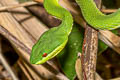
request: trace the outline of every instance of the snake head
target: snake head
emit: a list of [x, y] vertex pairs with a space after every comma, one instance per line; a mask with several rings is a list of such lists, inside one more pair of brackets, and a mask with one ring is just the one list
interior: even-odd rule
[[37, 43], [33, 46], [30, 58], [30, 62], [33, 64], [43, 64], [44, 63], [50, 59], [56, 56], [65, 46], [68, 40], [68, 36], [65, 36], [65, 34], [57, 32], [56, 29], [57, 28], [52, 28], [54, 29], [51, 29], [44, 33], [40, 38]]

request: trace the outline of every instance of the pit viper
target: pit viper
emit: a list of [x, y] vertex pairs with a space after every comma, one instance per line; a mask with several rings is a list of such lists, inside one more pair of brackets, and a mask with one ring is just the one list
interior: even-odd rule
[[[44, 33], [42, 35], [34, 46], [33, 46], [30, 58], [30, 62], [33, 64], [42, 64], [49, 60], [50, 59], [54, 57], [59, 53], [61, 52], [61, 51], [65, 46], [68, 40], [68, 37], [71, 32], [73, 23], [73, 18], [69, 11], [68, 11], [59, 5], [58, 0], [44, 0], [44, 7], [48, 13], [54, 16], [62, 21], [62, 23], [57, 27], [52, 28], [47, 31]], [[106, 15], [101, 12], [96, 6], [93, 0], [76, 0], [76, 1], [80, 7], [82, 12], [82, 14], [87, 23], [96, 29], [111, 30], [118, 28], [119, 28], [120, 24], [120, 10], [119, 10], [116, 12], [109, 15]]]

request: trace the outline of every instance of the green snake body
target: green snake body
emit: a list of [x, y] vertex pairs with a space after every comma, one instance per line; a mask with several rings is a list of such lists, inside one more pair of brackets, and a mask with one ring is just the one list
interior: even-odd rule
[[89, 24], [93, 27], [97, 29], [102, 29], [106, 30], [104, 29], [110, 30], [115, 29], [119, 27], [120, 27], [120, 10], [119, 10], [116, 12], [112, 14], [108, 15], [103, 14], [96, 6], [94, 2], [94, 0], [76, 0], [76, 1], [80, 7], [82, 12], [82, 14], [84, 18], [88, 23]]
[[[40, 64], [44, 63], [58, 54], [65, 46], [68, 40], [68, 37], [71, 32], [72, 28], [73, 21], [72, 16], [67, 10], [63, 8], [58, 4], [58, 0], [44, 0], [44, 6], [48, 13], [53, 15], [62, 20], [62, 23], [58, 27], [52, 28], [44, 33], [40, 38], [37, 43], [33, 46], [31, 55], [30, 60], [31, 63], [34, 64]], [[93, 1], [94, 0], [76, 0], [76, 1], [80, 7], [83, 15], [86, 21], [93, 27], [97, 29], [105, 29], [110, 30], [118, 28], [120, 25], [120, 10], [112, 14], [108, 15], [106, 15], [100, 12]], [[46, 56], [42, 56], [45, 54], [47, 54]]]

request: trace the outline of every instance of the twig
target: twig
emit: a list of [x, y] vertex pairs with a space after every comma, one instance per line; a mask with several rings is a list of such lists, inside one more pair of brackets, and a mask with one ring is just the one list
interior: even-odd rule
[[31, 50], [32, 49], [30, 49], [19, 40], [14, 36], [6, 29], [4, 27], [0, 26], [0, 34], [4, 36], [11, 41], [16, 45], [18, 46], [26, 52], [30, 54]]
[[100, 10], [104, 13], [112, 13], [117, 11], [117, 9], [102, 9]]
[[[7, 10], [16, 8], [21, 7], [29, 6], [33, 5], [38, 4], [37, 2], [41, 3], [43, 3], [43, 0], [35, 0], [33, 1], [29, 1], [27, 2], [21, 3], [17, 5], [8, 6], [0, 7], [0, 11], [6, 11]], [[104, 13], [112, 13], [117, 11], [117, 9], [102, 9], [100, 10]], [[36, 1], [35, 3], [34, 1], [35, 1]], [[68, 3], [68, 2], [67, 1], [67, 3]]]
[[120, 37], [109, 31], [100, 30], [102, 31], [99, 32], [99, 36], [100, 40], [101, 40], [106, 44], [110, 46], [108, 47], [110, 47], [114, 50], [119, 54], [120, 54]]
[[97, 72], [96, 72], [95, 76], [96, 74], [95, 79], [98, 80], [103, 80]]
[[[33, 79], [29, 79], [32, 80], [39, 80], [44, 79], [42, 80], [47, 80], [47, 77], [42, 76], [44, 75], [40, 75], [32, 68], [34, 67], [29, 66], [25, 61], [21, 60], [21, 61], [24, 66], [24, 68], [26, 68], [28, 72], [32, 75]], [[34, 76], [33, 77], [33, 75], [34, 75]]]
[[30, 11], [40, 19], [43, 23], [49, 27], [58, 26], [59, 25], [61, 21], [48, 14], [44, 8], [40, 6], [36, 5], [32, 6], [28, 6], [27, 9]]
[[108, 79], [111, 80], [120, 80], [120, 77], [116, 77], [118, 78]]
[[[76, 61], [75, 67], [77, 76], [79, 80], [83, 80], [82, 71], [81, 56], [81, 53], [78, 53], [78, 59]], [[98, 80], [103, 80], [97, 72], [95, 72], [95, 79]]]
[[26, 67], [22, 62], [20, 58], [17, 62], [20, 67], [28, 79], [29, 80], [33, 80], [34, 79]]
[[0, 6], [0, 11], [3, 11], [16, 8], [21, 7], [33, 5], [38, 4], [37, 2], [29, 1], [30, 2], [25, 2], [18, 5], [9, 6], [1, 7]]
[[33, 0], [33, 1], [41, 3], [43, 3], [44, 0]]
[[[81, 63], [82, 61], [83, 78], [83, 80], [97, 80], [94, 78], [96, 78], [95, 74], [96, 70], [96, 61], [97, 55], [98, 41], [98, 34], [96, 30], [87, 25], [85, 26], [87, 26], [85, 30], [85, 36], [83, 46], [82, 53], [83, 51], [82, 55], [81, 59], [82, 57]], [[101, 2], [101, 0], [94, 0], [97, 6], [100, 8]]]
[[83, 47], [83, 49], [82, 53], [83, 51], [82, 56], [82, 66], [83, 70], [84, 80], [95, 80], [96, 65], [96, 58], [97, 52], [98, 40], [97, 31], [96, 31], [90, 27], [88, 25], [85, 31], [85, 35]]
[[67, 77], [60, 72], [50, 65], [50, 61], [48, 61], [45, 63], [41, 65], [51, 72], [56, 75], [54, 78], [56, 80], [60, 80], [58, 79], [63, 80], [69, 80]]
[[0, 60], [5, 68], [10, 74], [13, 79], [14, 80], [20, 80], [18, 78], [12, 70], [12, 69], [9, 65], [6, 60], [2, 54], [2, 46], [1, 37], [0, 40]]

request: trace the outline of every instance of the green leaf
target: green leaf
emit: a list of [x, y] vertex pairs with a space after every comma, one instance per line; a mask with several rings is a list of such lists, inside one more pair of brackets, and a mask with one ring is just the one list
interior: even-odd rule
[[103, 52], [108, 48], [108, 46], [100, 40], [98, 42], [98, 55], [99, 55]]
[[74, 79], [76, 75], [75, 67], [75, 63], [77, 58], [78, 52], [81, 52], [82, 50], [83, 35], [84, 31], [83, 33], [84, 30], [81, 28], [79, 31], [79, 26], [75, 24], [73, 27], [71, 34], [70, 34], [68, 42], [65, 48], [64, 49], [57, 57], [61, 65], [61, 67], [66, 76], [71, 80], [75, 80]]

